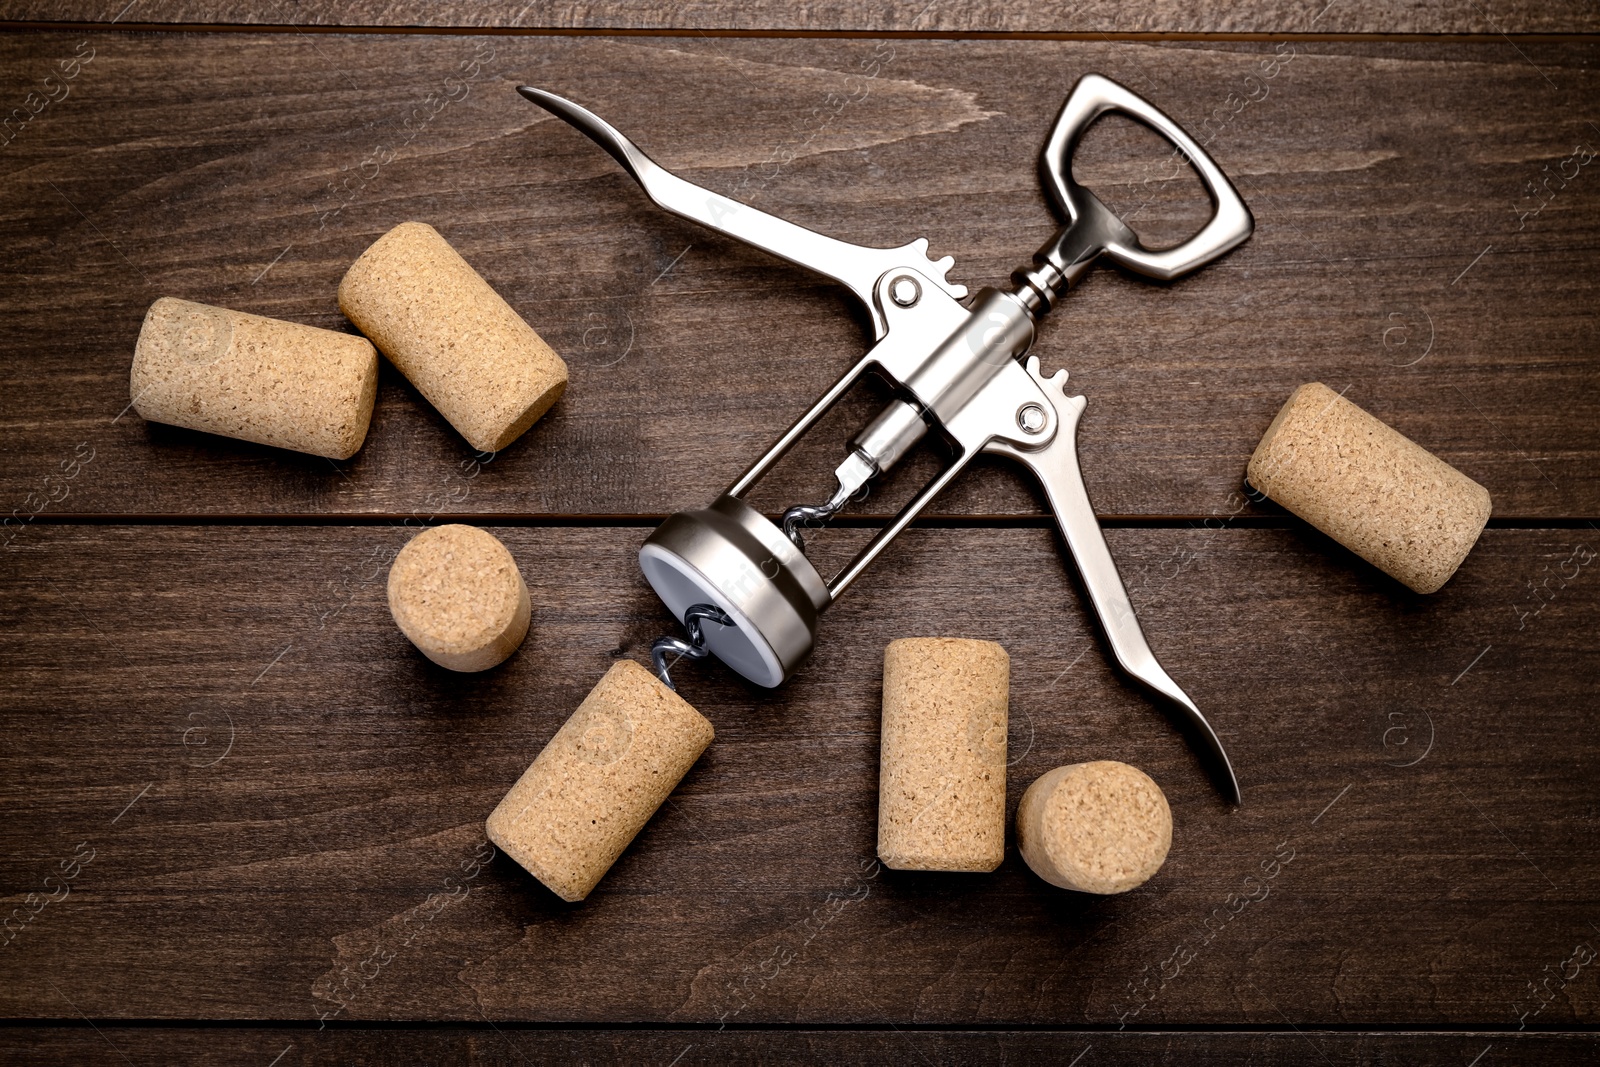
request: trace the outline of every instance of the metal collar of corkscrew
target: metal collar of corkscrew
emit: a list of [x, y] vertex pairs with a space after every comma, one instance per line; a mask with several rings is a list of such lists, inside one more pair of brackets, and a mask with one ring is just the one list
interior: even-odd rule
[[[780, 685], [811, 654], [820, 615], [973, 458], [985, 452], [1009, 457], [1032, 470], [1041, 483], [1115, 658], [1127, 672], [1170, 702], [1193, 741], [1210, 758], [1222, 793], [1236, 805], [1240, 794], [1230, 760], [1206, 718], [1156, 660], [1139, 625], [1086, 493], [1076, 456], [1076, 430], [1087, 399], [1065, 395], [1065, 370], [1044, 378], [1037, 357], [1026, 357], [1039, 319], [1102, 258], [1140, 275], [1167, 282], [1207, 264], [1249, 238], [1254, 219], [1224, 173], [1176, 123], [1144, 99], [1101, 75], [1082, 77], [1067, 98], [1042, 155], [1042, 177], [1067, 222], [1013, 278], [1015, 290], [983, 289], [964, 307], [965, 288], [944, 279], [954, 259], [928, 260], [926, 238], [892, 249], [863, 247], [835, 240], [694, 185], [661, 168], [611, 125], [563, 97], [524, 85], [519, 93], [579, 129], [608, 151], [661, 208], [838, 281], [867, 306], [877, 343], [708, 509], [673, 514], [644, 542], [639, 557], [645, 578], [688, 632], [689, 641], [665, 636], [652, 649], [659, 674], [669, 684], [667, 655], [715, 656], [744, 677], [765, 688]], [[1070, 174], [1073, 151], [1084, 131], [1101, 115], [1115, 110], [1163, 134], [1198, 172], [1214, 205], [1213, 216], [1195, 235], [1176, 247], [1154, 251]], [[743, 501], [744, 494], [869, 370], [889, 382], [897, 397], [853, 440], [835, 473], [838, 489], [826, 503], [793, 507], [775, 524]], [[832, 578], [825, 580], [807, 559], [799, 527], [824, 523], [897, 462], [932, 429], [943, 435], [955, 457]]]

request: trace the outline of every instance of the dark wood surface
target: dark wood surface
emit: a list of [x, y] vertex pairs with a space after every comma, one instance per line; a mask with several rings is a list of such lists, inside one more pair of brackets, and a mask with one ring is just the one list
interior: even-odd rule
[[623, 0], [578, 3], [487, 0], [469, 4], [406, 0], [231, 0], [3, 0], [0, 18], [24, 21], [154, 24], [532, 30], [866, 33], [1029, 34], [1058, 33], [1306, 33], [1510, 34], [1594, 32], [1600, 24], [1593, 6], [1576, 0], [1540, 4], [1529, 0], [1461, 4], [1440, 0], [1341, 0], [1301, 3], [1285, 0], [1167, 2], [1132, 5], [1106, 0], [1067, 4], [1035, 0], [924, 0], [868, 5], [836, 0], [697, 0], [691, 3], [630, 3]]
[[[1260, 229], [1235, 255], [1167, 289], [1102, 270], [1043, 324], [1038, 354], [1066, 368], [1091, 403], [1082, 425], [1082, 463], [1095, 505], [1107, 516], [1230, 515], [1250, 450], [1295, 385], [1324, 379], [1488, 486], [1499, 517], [1600, 517], [1600, 381], [1589, 372], [1600, 337], [1600, 184], [1586, 168], [1535, 215], [1517, 216], [1523, 186], [1599, 135], [1585, 117], [1600, 84], [1594, 45], [1509, 45], [1007, 42], [135, 35], [0, 37], [5, 94], [15, 97], [81, 46], [96, 57], [0, 154], [10, 258], [0, 277], [9, 328], [0, 339], [0, 493], [19, 502], [82, 441], [96, 456], [52, 514], [389, 514], [658, 515], [709, 500], [863, 351], [868, 335], [841, 289], [656, 210], [603, 151], [513, 94], [524, 79], [569, 92], [699, 181], [853, 241], [895, 246], [922, 234], [957, 259], [954, 277], [970, 285], [1000, 284], [1055, 228], [1035, 168], [1040, 147], [1070, 82], [1096, 68], [1127, 80], [1197, 127], [1265, 63], [1281, 62], [1264, 98], [1215, 129], [1211, 148], [1255, 209]], [[343, 465], [145, 424], [126, 409], [132, 344], [149, 303], [169, 294], [344, 330], [334, 291], [347, 266], [379, 234], [410, 217], [435, 222], [570, 362], [573, 387], [547, 418], [464, 488], [455, 473], [471, 450], [396, 374], [385, 377], [368, 446]], [[1168, 183], [1157, 140], [1129, 125], [1098, 129], [1078, 173], [1152, 232], [1176, 239], [1205, 203], [1196, 183]], [[761, 488], [771, 509], [816, 496], [874, 398], [865, 394]], [[944, 514], [1037, 515], [1042, 505], [1025, 478], [1000, 462], [983, 463], [936, 506]], [[403, 126], [466, 58], [493, 53], [476, 78], [414, 135]], [[834, 91], [866, 95], [834, 116], [813, 114]], [[883, 499], [900, 500], [929, 472], [921, 465]]]
[[1396, 1067], [1432, 1067], [1446, 1063], [1532, 1062], [1560, 1067], [1592, 1064], [1594, 1043], [1581, 1035], [1480, 1033], [1447, 1035], [1350, 1033], [1121, 1033], [889, 1030], [869, 1031], [544, 1030], [500, 1024], [442, 1031], [416, 1028], [331, 1030], [318, 1034], [283, 1028], [133, 1028], [107, 1023], [94, 1027], [0, 1030], [0, 1051], [23, 1063], [74, 1066], [94, 1062], [200, 1062], [258, 1067], [281, 1055], [279, 1064], [314, 1055], [317, 1063], [350, 1064], [482, 1063], [491, 1064], [594, 1063], [698, 1064], [702, 1063], [819, 1064], [913, 1063], [994, 1065], [1040, 1063], [1129, 1065], [1208, 1062], [1274, 1067], [1375, 1062]]
[[[0, 99], [19, 106], [79, 56], [66, 88], [0, 145], [0, 502], [33, 520], [0, 534], [0, 903], [15, 916], [0, 937], [0, 1058], [20, 1062], [547, 1062], [1590, 1063], [1600, 1000], [1595, 703], [1600, 675], [1600, 379], [1595, 370], [1600, 181], [1588, 166], [1547, 200], [1522, 195], [1581, 144], [1598, 148], [1594, 41], [1593, 15], [1587, 6], [1190, 5], [1181, 10], [1031, 5], [787, 6], [140, 4], [82, 4], [15, 1], [0, 18], [99, 23], [0, 34]], [[482, 841], [482, 818], [615, 656], [640, 658], [671, 622], [636, 572], [636, 547], [663, 513], [704, 504], [863, 349], [867, 333], [840, 290], [662, 214], [593, 145], [514, 97], [522, 80], [572, 94], [694, 180], [849, 240], [888, 245], [927, 235], [966, 285], [999, 284], [1053, 229], [1035, 160], [1064, 92], [1088, 69], [1123, 79], [1195, 128], [1276, 58], [1267, 96], [1213, 127], [1210, 147], [1257, 214], [1256, 237], [1224, 261], [1170, 288], [1100, 271], [1045, 324], [1038, 351], [1092, 399], [1080, 437], [1087, 481], [1152, 646], [1216, 724], [1238, 767], [1245, 805], [1228, 810], [1177, 729], [1109, 664], [1033, 488], [1006, 466], [980, 463], [828, 613], [816, 659], [781, 691], [755, 691], [713, 665], [683, 670], [683, 692], [717, 725], [717, 741], [588, 902], [567, 906]], [[570, 362], [572, 389], [535, 431], [484, 465], [398, 376], [386, 370], [367, 447], [339, 465], [145, 423], [125, 408], [133, 338], [152, 299], [181, 296], [339, 329], [337, 279], [372, 238], [409, 217], [434, 222]], [[1034, 879], [1013, 849], [990, 877], [891, 873], [873, 864], [881, 648], [913, 633], [999, 639], [1013, 662], [1008, 799], [1061, 762], [1116, 757], [1151, 772], [1175, 810], [1174, 852], [1155, 882], [1120, 899], [1083, 899]], [[1305, 380], [1325, 380], [1490, 487], [1497, 522], [1439, 595], [1413, 595], [1272, 506], [1238, 505], [1245, 460], [1282, 399]], [[387, 562], [418, 526], [445, 516], [489, 526], [517, 556], [536, 603], [530, 639], [501, 669], [462, 677], [428, 665], [392, 626], [383, 597]], [[1077, 174], [1152, 234], [1175, 240], [1200, 219], [1197, 184], [1162, 181], [1159, 144], [1110, 120], [1087, 141]], [[814, 495], [876, 396], [861, 395], [794, 454], [757, 498], [769, 511]], [[695, 30], [673, 36], [297, 33], [292, 25]], [[1199, 40], [855, 39], [850, 31], [1201, 33]], [[818, 557], [837, 561], [869, 532], [863, 519], [819, 539]], [[881, 515], [934, 467], [929, 454], [863, 511]], [[1356, 39], [1249, 41], [1245, 31], [1356, 33]], [[280, 26], [224, 33], [156, 29], [161, 22]], [[480, 70], [447, 100], [444, 79], [474, 58]]]
[[[719, 739], [589, 902], [567, 907], [501, 857], [464, 883], [485, 814], [616, 654], [636, 656], [670, 622], [634, 572], [640, 528], [496, 528], [523, 566], [538, 610], [528, 643], [500, 670], [463, 678], [432, 667], [409, 648], [384, 610], [382, 564], [407, 535], [395, 527], [106, 527], [36, 528], [5, 588], [7, 884], [27, 892], [83, 841], [96, 853], [67, 898], [43, 912], [6, 949], [5, 1013], [28, 1018], [62, 1014], [51, 987], [20, 978], [45, 972], [92, 1017], [314, 1019], [337, 1006], [327, 986], [377, 952], [396, 957], [351, 1001], [353, 1018], [716, 1022], [1115, 1025], [1138, 1006], [1129, 988], [1189, 945], [1195, 957], [1134, 1019], [1140, 1024], [1391, 1023], [1516, 1024], [1526, 982], [1588, 940], [1600, 860], [1585, 844], [1593, 819], [1592, 751], [1582, 736], [1600, 666], [1600, 615], [1588, 573], [1534, 618], [1517, 617], [1522, 582], [1572, 556], [1576, 531], [1490, 530], [1463, 573], [1430, 600], [1401, 592], [1300, 529], [1110, 531], [1151, 641], [1216, 724], [1240, 770], [1246, 804], [1230, 812], [1160, 711], [1113, 674], [1045, 529], [916, 529], [826, 621], [825, 639], [801, 677], [773, 695], [709, 669], [684, 672], [685, 690], [716, 724]], [[930, 876], [872, 870], [881, 649], [889, 639], [922, 632], [999, 639], [1013, 655], [1009, 797], [1061, 762], [1114, 756], [1148, 769], [1172, 799], [1178, 843], [1159, 880], [1143, 892], [1104, 901], [1061, 894], [1031, 876], [1013, 853], [994, 877]], [[1588, 1022], [1597, 997], [1592, 980], [1544, 1009], [1540, 1023]], [[1238, 916], [1208, 935], [1203, 920], [1236, 905]]]

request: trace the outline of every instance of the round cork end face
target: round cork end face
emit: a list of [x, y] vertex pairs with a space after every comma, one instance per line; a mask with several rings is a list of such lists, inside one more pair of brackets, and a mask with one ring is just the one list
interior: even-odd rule
[[1163, 793], [1150, 777], [1135, 767], [1116, 761], [1097, 761], [1068, 767], [1045, 800], [1040, 826], [1043, 850], [1063, 880], [1079, 891], [1112, 895], [1128, 891], [1146, 882], [1162, 865], [1170, 849], [1172, 832], [1171, 812]]
[[440, 666], [459, 671], [482, 671], [501, 663], [520, 645], [528, 629], [531, 608], [527, 589], [511, 554], [500, 541], [486, 531], [459, 523], [428, 529], [411, 540], [394, 559], [388, 578], [388, 604], [397, 625], [419, 650]]

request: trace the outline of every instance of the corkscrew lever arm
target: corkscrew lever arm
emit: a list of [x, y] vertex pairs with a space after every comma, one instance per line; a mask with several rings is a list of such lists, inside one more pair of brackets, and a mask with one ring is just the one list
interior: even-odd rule
[[1083, 482], [1076, 451], [1077, 424], [1087, 402], [1084, 396], [1066, 397], [1062, 389], [1065, 377], [1060, 371], [1054, 380], [1041, 378], [1037, 356], [1027, 359], [1027, 372], [1043, 385], [1060, 418], [1056, 434], [1045, 448], [1029, 451], [996, 439], [984, 447], [987, 452], [1007, 456], [1029, 467], [1038, 477], [1117, 662], [1128, 673], [1168, 701], [1214, 765], [1214, 776], [1226, 799], [1233, 805], [1241, 804], [1240, 788], [1229, 757], [1209, 722], [1180, 686], [1167, 674], [1147, 642], [1092, 507]]
[[617, 160], [658, 206], [672, 213], [835, 280], [850, 290], [873, 318], [875, 338], [880, 340], [888, 333], [886, 320], [873, 295], [877, 281], [888, 271], [910, 268], [920, 272], [955, 298], [965, 297], [966, 287], [947, 282], [944, 276], [953, 264], [952, 256], [933, 262], [926, 256], [928, 242], [923, 237], [898, 248], [875, 248], [846, 243], [815, 232], [688, 182], [658, 165], [615, 128], [595, 114], [563, 97], [529, 86], [519, 86], [518, 93], [586, 134]]
[[[1036, 254], [1034, 266], [1013, 276], [1019, 283], [1018, 294], [1036, 315], [1044, 313], [1103, 256], [1128, 270], [1168, 282], [1216, 259], [1249, 238], [1254, 220], [1235, 188], [1212, 159], [1179, 125], [1149, 102], [1108, 78], [1090, 73], [1079, 80], [1064, 105], [1040, 160], [1045, 183], [1068, 223]], [[997, 434], [984, 450], [1008, 456], [1029, 467], [1038, 476], [1117, 662], [1130, 674], [1166, 699], [1215, 766], [1215, 777], [1225, 796], [1237, 806], [1241, 794], [1231, 762], [1211, 725], [1190, 698], [1168, 675], [1148, 645], [1087, 496], [1076, 453], [1076, 430], [1087, 399], [1064, 395], [1065, 372], [1044, 379], [1036, 357], [1029, 357], [1025, 370], [1043, 389], [1058, 417], [1058, 429], [1042, 448], [1021, 447]], [[1119, 111], [1145, 124], [1168, 139], [1199, 174], [1214, 207], [1212, 218], [1195, 234], [1175, 247], [1157, 250], [1146, 247], [1135, 232], [1073, 178], [1070, 163], [1080, 138], [1099, 116]]]

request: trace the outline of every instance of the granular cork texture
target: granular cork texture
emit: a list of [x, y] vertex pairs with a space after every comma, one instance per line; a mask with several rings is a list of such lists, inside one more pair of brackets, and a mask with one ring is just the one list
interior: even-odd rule
[[1160, 869], [1171, 847], [1172, 817], [1164, 794], [1146, 774], [1134, 767], [1115, 761], [1097, 761], [1055, 768], [1034, 781], [1023, 795], [1017, 814], [1018, 848], [1031, 869], [1040, 877], [1058, 887], [1094, 894], [1120, 894], [1143, 884]]
[[499, 451], [521, 435], [562, 396], [568, 377], [566, 364], [430, 225], [409, 221], [394, 228], [369, 247], [347, 272], [338, 289], [339, 307], [472, 446], [483, 451]]
[[585, 899], [714, 738], [712, 725], [695, 709], [636, 662], [621, 659], [603, 677], [487, 819], [487, 834], [494, 844], [566, 901]]
[[388, 602], [397, 626], [432, 661], [451, 670], [466, 672], [482, 671], [501, 663], [517, 649], [528, 631], [531, 605], [527, 588], [511, 554], [500, 541], [486, 531], [466, 525], [452, 524], [424, 530], [402, 548], [391, 566], [388, 581]]
[[365, 338], [172, 298], [160, 298], [148, 309], [137, 342], [129, 380], [133, 407], [144, 419], [336, 459], [349, 459], [361, 446], [368, 430], [376, 392], [378, 355]]
[[880, 768], [878, 856], [887, 867], [906, 870], [985, 872], [994, 870], [1003, 860], [1005, 841], [1005, 782], [1010, 658], [999, 644], [988, 641], [948, 638], [912, 638], [892, 641], [885, 651]]
[[1481, 485], [1319, 382], [1299, 386], [1272, 422], [1249, 462], [1247, 477], [1250, 485], [1420, 594], [1435, 592], [1453, 575], [1479, 537], [1491, 512], [1490, 495]]

